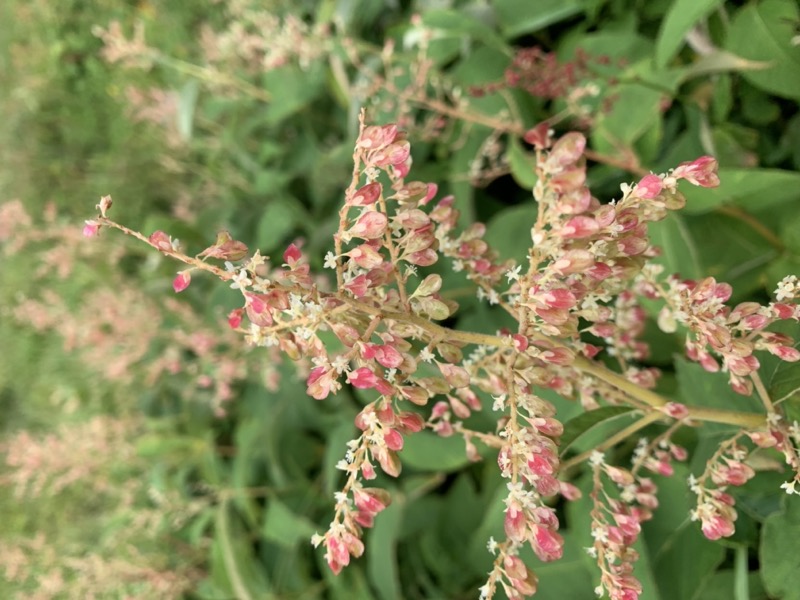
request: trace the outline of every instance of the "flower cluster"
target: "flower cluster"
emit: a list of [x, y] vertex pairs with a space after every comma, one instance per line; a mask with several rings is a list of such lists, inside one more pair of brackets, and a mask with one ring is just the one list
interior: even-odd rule
[[[333, 248], [324, 258], [325, 267], [335, 272], [335, 287], [315, 276], [300, 243], [288, 246], [279, 265], [222, 231], [213, 245], [191, 257], [165, 232], [141, 235], [107, 218], [107, 202], [90, 228], [93, 235], [103, 226], [119, 229], [186, 265], [172, 283], [177, 293], [189, 288], [193, 272], [210, 272], [241, 294], [242, 305], [229, 314], [227, 323], [251, 345], [269, 348], [294, 360], [304, 375], [309, 396], [323, 401], [347, 385], [358, 391], [363, 405], [354, 422], [359, 434], [350, 442], [338, 468], [346, 473], [345, 484], [335, 496], [335, 515], [327, 531], [314, 536], [313, 544], [325, 546], [327, 564], [336, 574], [364, 551], [363, 532], [391, 502], [387, 491], [366, 485], [381, 472], [398, 478], [405, 439], [427, 428], [440, 436], [463, 435], [470, 460], [481, 460], [476, 442], [498, 450], [497, 462], [507, 487], [503, 542], [489, 541], [496, 559], [480, 595], [489, 599], [501, 588], [510, 599], [534, 594], [537, 576], [519, 557], [526, 546], [542, 561], [558, 560], [564, 548], [555, 511], [546, 499], [559, 494], [573, 500], [580, 492], [558, 478], [561, 467], [558, 445], [564, 429], [552, 404], [536, 393], [540, 387], [579, 399], [585, 407], [626, 403], [645, 413], [627, 434], [658, 421], [673, 420], [665, 433], [638, 447], [631, 470], [607, 464], [600, 452], [593, 453], [593, 548], [601, 573], [601, 589], [622, 600], [636, 599], [642, 588], [631, 572], [637, 555], [631, 547], [657, 504], [654, 482], [638, 474], [643, 468], [668, 477], [672, 460], [685, 460], [687, 451], [670, 441], [673, 433], [697, 416], [693, 407], [671, 402], [652, 391], [659, 373], [639, 365], [649, 350], [641, 340], [646, 314], [638, 299], [666, 297], [670, 314], [693, 332], [689, 356], [710, 344], [737, 378], [753, 350], [765, 349], [792, 361], [790, 340], [763, 329], [778, 318], [796, 318], [796, 279], [782, 282], [779, 301], [764, 308], [741, 305], [731, 311], [723, 306], [730, 288], [711, 279], [697, 283], [670, 281], [668, 290], [660, 286], [647, 226], [684, 205], [678, 181], [709, 187], [718, 184], [715, 159], [704, 157], [622, 187], [622, 198], [605, 204], [593, 196], [586, 183], [586, 138], [571, 132], [556, 140], [546, 124], [529, 130], [524, 139], [535, 148], [537, 182], [532, 192], [537, 204], [527, 265], [504, 259], [484, 240], [485, 226], [476, 223], [460, 230], [453, 196], [437, 199], [437, 185], [408, 179], [412, 161], [409, 141], [396, 125], [368, 126], [362, 113], [351, 182], [345, 193]], [[518, 323], [517, 329], [492, 335], [451, 329], [436, 322], [450, 318], [459, 307], [444, 294], [441, 274], [428, 271], [442, 256], [474, 286], [479, 299], [508, 312]], [[753, 475], [733, 441], [722, 448], [705, 474], [692, 484], [702, 499], [696, 515], [719, 538], [736, 516], [723, 489]], [[483, 409], [490, 395], [496, 418], [495, 431], [474, 431], [464, 424], [473, 412]], [[725, 414], [715, 418], [758, 429], [759, 415]], [[619, 364], [620, 374], [593, 359], [604, 351]], [[763, 435], [778, 444], [784, 431], [777, 424]]]

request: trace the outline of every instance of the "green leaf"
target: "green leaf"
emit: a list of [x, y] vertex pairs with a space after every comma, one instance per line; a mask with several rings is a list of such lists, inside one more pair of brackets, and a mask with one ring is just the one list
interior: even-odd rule
[[769, 68], [770, 63], [761, 61], [753, 61], [742, 58], [730, 52], [723, 50], [716, 49], [710, 53], [703, 55], [691, 64], [681, 70], [683, 74], [680, 80], [685, 81], [693, 78], [710, 74], [731, 71], [758, 70]]
[[612, 93], [617, 95], [610, 111], [598, 119], [598, 126], [596, 132], [604, 144], [618, 147], [620, 143], [631, 144], [649, 130], [661, 116], [661, 103], [664, 95], [663, 91], [645, 85], [625, 83], [618, 86]]
[[585, 412], [571, 419], [564, 424], [564, 431], [560, 439], [560, 446], [562, 455], [577, 439], [600, 425], [615, 422], [622, 416], [631, 413], [634, 409], [623, 406], [608, 406]]
[[441, 437], [431, 432], [423, 431], [406, 436], [404, 447], [400, 453], [402, 465], [422, 471], [454, 471], [469, 463], [466, 453], [464, 441], [459, 435], [446, 438]]
[[495, 0], [493, 4], [505, 38], [513, 38], [525, 34], [534, 32], [583, 12], [582, 2], [578, 0]]
[[508, 45], [489, 27], [469, 14], [462, 11], [447, 9], [434, 9], [423, 12], [422, 19], [424, 24], [435, 31], [434, 36], [449, 35], [462, 41], [469, 39], [479, 40], [487, 46], [509, 53]]
[[512, 176], [519, 186], [528, 190], [532, 190], [538, 178], [535, 173], [536, 165], [536, 160], [534, 155], [525, 151], [519, 141], [516, 137], [511, 137], [507, 155]]
[[720, 184], [717, 188], [704, 188], [687, 185], [680, 186], [687, 200], [684, 211], [689, 214], [697, 214], [707, 212], [725, 203], [735, 203], [752, 210], [763, 210], [772, 209], [781, 204], [797, 200], [800, 188], [800, 173], [776, 169], [739, 169], [721, 168], [719, 172]]
[[301, 542], [307, 543], [315, 531], [314, 525], [307, 519], [296, 514], [285, 504], [275, 498], [271, 498], [268, 503], [262, 528], [262, 534], [265, 539], [272, 541], [282, 546], [291, 548]]
[[800, 46], [792, 44], [792, 40], [796, 33], [794, 28], [800, 17], [800, 10], [795, 0], [766, 0], [762, 2], [750, 3], [740, 9], [731, 22], [726, 43], [727, 49], [747, 59], [768, 62], [772, 67], [758, 71], [744, 71], [743, 76], [754, 85], [773, 94], [792, 99], [800, 99]]
[[252, 547], [249, 542], [244, 529], [236, 518], [232, 518], [230, 507], [228, 501], [223, 501], [218, 507], [215, 522], [215, 534], [213, 551], [218, 560], [216, 574], [215, 579], [230, 589], [234, 596], [239, 600], [254, 600], [258, 598], [271, 598], [270, 585], [266, 578], [264, 569], [259, 566], [253, 555]]
[[800, 500], [791, 494], [785, 498], [785, 511], [769, 516], [764, 525], [759, 550], [759, 556], [763, 581], [770, 596], [787, 600], [800, 600], [800, 555], [797, 551], [797, 541], [800, 537]]
[[794, 363], [780, 362], [768, 382], [768, 390], [773, 402], [794, 401], [800, 400], [800, 364]]
[[400, 600], [402, 596], [396, 557], [396, 547], [401, 527], [404, 508], [404, 501], [400, 498], [394, 498], [393, 503], [376, 517], [374, 528], [371, 531], [366, 546], [367, 569], [368, 575], [381, 600]]
[[270, 252], [281, 246], [288, 236], [295, 228], [298, 222], [298, 211], [287, 201], [283, 199], [274, 199], [267, 202], [259, 222], [257, 236], [258, 248], [265, 252]]
[[656, 65], [661, 68], [665, 67], [678, 51], [683, 44], [686, 36], [693, 26], [710, 14], [716, 7], [722, 4], [722, 0], [676, 0], [670, 4], [667, 13], [661, 23], [661, 27], [656, 41], [655, 54]]
[[[724, 373], [709, 373], [701, 366], [681, 357], [676, 357], [675, 364], [680, 393], [683, 403], [689, 405], [759, 414], [760, 403], [754, 398], [743, 396], [733, 391], [728, 384], [728, 375]], [[706, 423], [703, 429], [731, 428], [729, 426]]]
[[192, 136], [194, 118], [200, 86], [198, 79], [191, 79], [180, 89], [177, 111], [177, 128], [181, 138], [185, 141], [189, 141]]
[[530, 201], [520, 206], [509, 208], [500, 212], [489, 221], [484, 239], [493, 249], [497, 250], [502, 259], [514, 258], [518, 264], [527, 265], [527, 256], [531, 243], [531, 229], [536, 220], [537, 210], [536, 204], [532, 197]]
[[662, 253], [653, 261], [664, 266], [668, 274], [680, 274], [682, 278], [697, 279], [701, 278], [704, 272], [693, 237], [679, 214], [671, 213], [664, 220], [650, 224], [649, 229], [651, 239], [653, 244], [661, 249]]

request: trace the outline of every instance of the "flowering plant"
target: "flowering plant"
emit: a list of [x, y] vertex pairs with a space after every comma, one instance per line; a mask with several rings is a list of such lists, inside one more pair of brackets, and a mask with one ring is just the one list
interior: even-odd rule
[[[587, 460], [591, 473], [591, 554], [601, 573], [597, 593], [620, 599], [638, 598], [643, 586], [634, 573], [639, 532], [658, 505], [657, 485], [647, 474], [672, 475], [674, 462], [687, 460], [687, 450], [675, 441], [681, 430], [709, 422], [735, 426], [737, 432], [720, 443], [701, 475], [690, 477], [690, 488], [699, 498], [691, 516], [710, 540], [732, 535], [737, 514], [729, 488], [746, 483], [756, 473], [746, 458], [760, 449], [775, 449], [790, 467], [783, 489], [792, 494], [800, 477], [800, 425], [788, 420], [760, 379], [760, 351], [790, 363], [800, 359], [791, 337], [768, 329], [771, 325], [800, 318], [797, 277], [785, 277], [768, 304], [746, 302], [730, 307], [731, 287], [710, 277], [698, 281], [665, 274], [648, 233], [648, 223], [660, 221], [686, 204], [679, 183], [710, 188], [719, 185], [716, 159], [705, 156], [622, 187], [622, 196], [602, 204], [586, 186], [585, 136], [574, 131], [556, 138], [546, 123], [528, 130], [523, 138], [536, 151], [530, 247], [525, 263], [502, 257], [485, 241], [482, 223], [459, 227], [455, 197], [439, 198], [436, 184], [412, 180], [411, 142], [396, 125], [367, 125], [363, 111], [354, 152], [354, 169], [324, 266], [335, 273], [335, 283], [312, 273], [308, 256], [294, 243], [274, 262], [223, 232], [210, 247], [191, 257], [162, 230], [144, 236], [108, 218], [111, 197], [101, 199], [98, 216], [86, 222], [83, 234], [92, 237], [103, 227], [121, 230], [186, 265], [174, 278], [175, 292], [185, 291], [197, 271], [213, 274], [241, 294], [242, 304], [228, 315], [228, 323], [252, 346], [277, 347], [305, 373], [308, 396], [323, 401], [349, 385], [370, 395], [354, 421], [360, 435], [351, 440], [337, 466], [346, 477], [335, 497], [334, 517], [327, 532], [313, 535], [313, 545], [324, 547], [327, 564], [335, 574], [364, 552], [363, 534], [392, 502], [391, 493], [370, 483], [379, 469], [392, 478], [400, 475], [405, 440], [427, 429], [441, 437], [461, 437], [468, 460], [480, 461], [486, 453], [479, 446], [496, 451], [499, 472], [505, 483], [504, 540], [487, 539], [494, 561], [480, 596], [492, 599], [500, 588], [511, 599], [536, 593], [537, 572], [519, 556], [526, 546], [545, 563], [561, 558], [564, 544], [552, 498], [579, 499], [581, 490], [561, 475]], [[733, 391], [762, 403], [761, 412], [711, 409], [699, 403], [673, 401], [655, 392], [659, 369], [641, 366], [650, 351], [642, 337], [648, 308], [658, 304], [658, 325], [664, 332], [685, 331], [686, 356], [710, 372], [723, 371]], [[542, 389], [579, 402], [588, 416], [623, 407], [631, 423], [591, 449], [571, 457], [558, 448], [566, 427]], [[443, 261], [477, 287], [478, 298], [505, 311], [517, 325], [491, 334], [446, 327], [459, 306], [447, 296], [442, 275], [430, 269]], [[630, 465], [609, 463], [603, 453], [646, 429], [656, 435], [639, 439]], [[480, 431], [465, 424], [474, 411], [493, 410], [492, 427]]]

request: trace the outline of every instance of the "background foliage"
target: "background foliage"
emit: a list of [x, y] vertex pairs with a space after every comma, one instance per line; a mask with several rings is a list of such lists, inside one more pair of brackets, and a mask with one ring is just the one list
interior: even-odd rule
[[[506, 256], [525, 256], [533, 214], [529, 151], [501, 133], [517, 133], [555, 114], [565, 114], [555, 128], [583, 127], [598, 159], [588, 174], [596, 197], [610, 201], [624, 181], [709, 153], [720, 160], [720, 188], [688, 190], [687, 209], [652, 229], [668, 269], [689, 278], [710, 275], [734, 285], [735, 301], [764, 299], [784, 275], [800, 272], [800, 43], [800, 13], [794, 0], [723, 2], [719, 0], [411, 1], [328, 0], [296, 2], [9, 2], [0, 10], [0, 190], [3, 267], [0, 273], [0, 402], [4, 466], [0, 498], [4, 518], [0, 596], [10, 597], [377, 598], [473, 598], [490, 563], [485, 541], [503, 528], [494, 457], [468, 464], [460, 440], [412, 436], [403, 452], [404, 476], [388, 483], [399, 500], [381, 514], [368, 538], [366, 557], [334, 579], [307, 541], [315, 530], [326, 528], [340, 460], [363, 398], [351, 390], [319, 404], [306, 396], [304, 385], [266, 350], [247, 352], [228, 332], [223, 317], [238, 299], [230, 290], [199, 279], [177, 300], [169, 289], [175, 266], [113, 236], [87, 246], [80, 237], [80, 224], [100, 194], [113, 193], [116, 217], [146, 233], [163, 228], [190, 246], [205, 247], [222, 227], [268, 255], [299, 239], [321, 267], [349, 176], [358, 108], [367, 104], [375, 121], [403, 119], [414, 145], [415, 174], [454, 194], [461, 213], [489, 224], [487, 238]], [[684, 441], [696, 451], [695, 463], [660, 483], [661, 507], [645, 530], [640, 569], [646, 598], [796, 598], [800, 587], [786, 561], [793, 551], [798, 508], [776, 492], [783, 478], [767, 460], [757, 478], [736, 492], [741, 516], [734, 538], [708, 543], [688, 517], [687, 475], [698, 471], [723, 431], [708, 426]], [[588, 544], [588, 508], [582, 500], [564, 507], [565, 559], [537, 568], [541, 598], [592, 598], [596, 575], [581, 548]], [[653, 363], [666, 371], [659, 391], [674, 398], [748, 410], [718, 377], [673, 356], [682, 342], [652, 328]], [[127, 39], [143, 24], [148, 51], [144, 64], [110, 60], [101, 35], [115, 19]], [[490, 333], [508, 324], [461, 285], [457, 326]], [[575, 454], [623, 425], [618, 414], [572, 424]], [[797, 370], [768, 369], [770, 391], [792, 408], [798, 386]], [[504, 75], [521, 47], [549, 53], [514, 82]], [[430, 63], [421, 87], [412, 79], [423, 46]], [[564, 422], [580, 411], [554, 397]], [[381, 52], [387, 40], [395, 45], [390, 60]], [[589, 88], [599, 95], [575, 96], [574, 90]]]

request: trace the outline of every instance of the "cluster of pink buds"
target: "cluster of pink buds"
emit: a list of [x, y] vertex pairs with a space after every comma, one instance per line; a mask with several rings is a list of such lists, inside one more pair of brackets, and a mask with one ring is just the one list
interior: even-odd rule
[[743, 302], [732, 308], [725, 304], [732, 294], [731, 285], [720, 283], [710, 277], [698, 282], [690, 280], [681, 281], [673, 277], [668, 280], [668, 289], [658, 287], [658, 292], [665, 298], [667, 305], [661, 310], [658, 322], [662, 330], [669, 332], [675, 331], [679, 322], [689, 330], [686, 342], [686, 353], [689, 358], [700, 363], [708, 372], [727, 371], [731, 387], [740, 394], [750, 395], [754, 389], [750, 376], [759, 369], [760, 364], [754, 352], [758, 350], [765, 350], [788, 362], [800, 361], [800, 351], [793, 347], [794, 341], [787, 335], [775, 332], [765, 331], [767, 327], [779, 320], [800, 319], [800, 311], [797, 304], [788, 302], [773, 302], [766, 306], [753, 302]]
[[726, 492], [727, 486], [741, 486], [755, 475], [753, 468], [746, 464], [747, 451], [735, 441], [742, 435], [740, 434], [722, 444], [720, 448], [708, 462], [706, 469], [700, 478], [689, 477], [689, 487], [698, 497], [697, 507], [691, 514], [692, 520], [700, 520], [702, 532], [708, 539], [713, 540], [731, 536], [735, 530], [734, 524], [738, 516], [734, 506], [734, 498]]
[[650, 479], [636, 475], [633, 471], [606, 464], [602, 454], [596, 451], [589, 460], [593, 467], [592, 514], [592, 536], [595, 542], [586, 551], [596, 559], [601, 573], [600, 585], [595, 589], [599, 597], [606, 591], [612, 600], [636, 600], [643, 588], [633, 573], [635, 563], [639, 557], [638, 552], [632, 547], [641, 533], [641, 523], [652, 518], [652, 511], [657, 509], [656, 486]]

